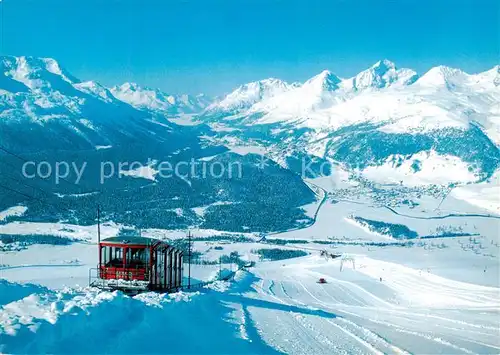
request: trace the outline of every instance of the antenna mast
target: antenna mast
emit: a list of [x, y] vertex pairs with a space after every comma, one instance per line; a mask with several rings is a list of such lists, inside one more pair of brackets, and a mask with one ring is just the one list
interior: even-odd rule
[[100, 205], [97, 205], [97, 219], [98, 235], [98, 244], [100, 244]]
[[189, 230], [188, 233], [188, 289], [190, 289], [191, 283], [191, 257], [192, 253], [191, 248], [192, 250], [191, 243], [191, 234]]
[[101, 241], [100, 234], [100, 206], [98, 203], [97, 208], [97, 226], [98, 248], [98, 256], [99, 268], [100, 268], [102, 260], [101, 259], [101, 254], [100, 239]]

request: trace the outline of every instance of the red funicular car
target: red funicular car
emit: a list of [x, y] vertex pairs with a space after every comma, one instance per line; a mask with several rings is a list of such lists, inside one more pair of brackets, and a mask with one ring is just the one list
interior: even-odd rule
[[119, 289], [126, 292], [157, 291], [169, 292], [178, 290], [182, 286], [183, 268], [183, 252], [159, 240], [137, 236], [118, 236], [105, 239], [99, 242], [99, 263], [97, 269], [97, 276], [91, 277], [90, 285], [104, 289], [111, 290]]

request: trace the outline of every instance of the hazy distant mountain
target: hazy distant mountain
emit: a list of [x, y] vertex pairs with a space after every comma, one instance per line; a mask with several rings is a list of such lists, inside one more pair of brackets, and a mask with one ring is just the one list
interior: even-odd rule
[[194, 96], [190, 95], [174, 95], [165, 93], [158, 89], [152, 89], [140, 86], [134, 83], [125, 83], [120, 86], [116, 86], [111, 89], [112, 94], [118, 99], [131, 105], [139, 109], [143, 109], [160, 112], [170, 115], [188, 114], [199, 113], [210, 104], [211, 99], [202, 94]]

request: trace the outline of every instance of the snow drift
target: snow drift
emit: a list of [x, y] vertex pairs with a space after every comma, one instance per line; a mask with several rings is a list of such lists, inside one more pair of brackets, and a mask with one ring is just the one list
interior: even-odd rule
[[86, 288], [28, 294], [29, 292], [18, 292], [23, 286], [7, 283], [1, 283], [3, 294], [9, 293], [23, 298], [0, 307], [0, 353], [46, 353], [59, 354], [82, 353], [176, 353], [236, 353], [243, 354], [270, 352], [265, 344], [253, 343], [241, 338], [238, 334], [238, 327], [225, 319], [230, 318], [231, 308], [220, 302], [221, 293], [211, 289], [204, 289], [200, 292], [168, 294], [146, 293], [132, 298], [117, 292], [101, 292], [96, 289]]

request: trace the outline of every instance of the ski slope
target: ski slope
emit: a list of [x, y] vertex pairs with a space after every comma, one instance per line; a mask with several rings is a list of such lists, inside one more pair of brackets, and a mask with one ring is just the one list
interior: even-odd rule
[[[364, 257], [356, 258], [356, 270], [347, 268], [339, 272], [339, 261], [325, 260], [315, 256], [306, 258], [300, 263], [288, 263], [280, 268], [271, 264], [256, 271], [259, 282], [255, 283], [256, 297], [278, 303], [286, 307], [309, 310], [311, 314], [292, 310], [275, 314], [254, 309], [257, 325], [262, 323], [264, 338], [287, 353], [330, 353], [333, 348], [335, 353], [377, 353], [497, 353], [500, 349], [500, 343], [497, 337], [499, 329], [499, 288], [484, 287], [452, 281], [395, 264]], [[288, 326], [280, 327], [277, 334], [272, 318]], [[328, 283], [319, 285], [316, 281], [323, 276]], [[379, 281], [379, 275], [383, 275], [383, 282]]]

